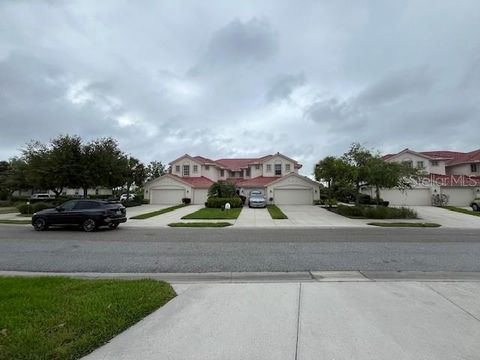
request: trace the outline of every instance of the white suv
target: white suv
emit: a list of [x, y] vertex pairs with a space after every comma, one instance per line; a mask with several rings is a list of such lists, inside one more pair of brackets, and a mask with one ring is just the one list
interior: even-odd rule
[[54, 200], [55, 198], [56, 197], [47, 193], [36, 193], [38, 194], [33, 194], [30, 198], [30, 200], [36, 201], [43, 200]]
[[[127, 194], [122, 194], [120, 197], [120, 201], [126, 201], [127, 199]], [[129, 194], [128, 196], [128, 200], [132, 200], [135, 199], [135, 195], [133, 194]]]

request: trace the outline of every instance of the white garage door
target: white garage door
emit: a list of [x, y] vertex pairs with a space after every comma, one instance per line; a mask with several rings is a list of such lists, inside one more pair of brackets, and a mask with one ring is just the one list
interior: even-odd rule
[[474, 193], [472, 188], [452, 187], [442, 187], [441, 190], [442, 194], [448, 195], [449, 197], [448, 205], [457, 206], [469, 206], [474, 198]]
[[184, 190], [176, 189], [152, 189], [151, 192], [151, 199], [150, 204], [180, 204], [184, 195]]
[[311, 189], [274, 189], [274, 203], [280, 205], [284, 204], [285, 205], [308, 205], [313, 204], [313, 195]]
[[194, 192], [193, 203], [196, 204], [203, 204], [207, 201], [208, 189], [195, 189]]
[[[387, 190], [381, 190], [381, 196], [384, 201], [389, 201], [391, 205], [399, 206], [418, 205], [432, 205], [431, 194], [430, 189], [410, 189], [403, 192], [401, 190], [393, 189], [389, 189]], [[374, 198], [375, 194], [371, 197]]]

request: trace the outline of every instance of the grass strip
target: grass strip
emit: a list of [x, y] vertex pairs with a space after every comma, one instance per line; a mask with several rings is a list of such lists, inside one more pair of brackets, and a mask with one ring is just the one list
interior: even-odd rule
[[176, 223], [171, 223], [167, 225], [170, 227], [185, 227], [204, 228], [215, 228], [232, 226], [232, 224], [228, 222], [174, 222]]
[[184, 204], [181, 204], [166, 208], [156, 211], [146, 213], [134, 216], [129, 219], [140, 219], [138, 220], [146, 219], [160, 215], [166, 213], [170, 212], [183, 207], [187, 205]]
[[17, 208], [13, 207], [0, 207], [0, 214], [7, 214], [14, 213], [18, 213], [18, 212]]
[[408, 222], [372, 222], [367, 224], [369, 225], [383, 227], [413, 227], [432, 228], [436, 228], [441, 226], [440, 224], [432, 223], [409, 222]]
[[443, 208], [448, 210], [465, 214], [476, 216], [480, 216], [480, 211], [475, 212], [470, 210], [465, 209], [453, 206], [444, 206]]
[[275, 205], [267, 205], [267, 209], [272, 219], [288, 219], [288, 217], [282, 212], [280, 208], [279, 208]]
[[237, 219], [241, 212], [242, 208], [235, 208], [228, 210], [224, 210], [217, 208], [203, 208], [195, 212], [182, 217], [182, 219], [202, 219], [206, 220], [215, 219]]
[[7, 220], [1, 219], [0, 222], [0, 224], [16, 224], [20, 225], [31, 224], [31, 220]]
[[78, 359], [88, 354], [169, 301], [176, 295], [171, 286], [165, 282], [150, 280], [85, 280], [57, 277], [0, 277], [0, 312], [1, 316], [0, 329], [0, 359]]

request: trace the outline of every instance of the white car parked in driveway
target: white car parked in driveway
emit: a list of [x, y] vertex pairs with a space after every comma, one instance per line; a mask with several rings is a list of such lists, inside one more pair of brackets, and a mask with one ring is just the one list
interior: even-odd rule
[[128, 198], [128, 200], [132, 200], [135, 199], [135, 195], [133, 194], [129, 194], [127, 197], [127, 194], [122, 194], [120, 197], [120, 201], [126, 201]]
[[471, 204], [470, 206], [472, 207], [473, 211], [480, 211], [480, 199], [475, 199]]

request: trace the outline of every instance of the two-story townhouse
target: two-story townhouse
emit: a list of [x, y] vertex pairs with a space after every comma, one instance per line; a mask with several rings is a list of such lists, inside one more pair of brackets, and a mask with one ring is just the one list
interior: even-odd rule
[[[480, 150], [468, 152], [442, 151], [432, 151], [418, 152], [408, 149], [395, 154], [387, 154], [382, 158], [386, 161], [392, 161], [405, 163], [418, 169], [423, 170], [425, 177], [412, 188], [404, 191], [397, 189], [381, 189], [381, 196], [384, 200], [389, 201], [393, 205], [432, 205], [432, 195], [447, 195], [449, 200], [448, 204], [456, 206], [468, 206], [475, 198], [480, 197]], [[366, 187], [361, 191], [373, 195], [373, 189]]]
[[193, 204], [202, 204], [206, 201], [209, 187], [217, 181], [227, 181], [235, 184], [239, 195], [248, 196], [251, 190], [261, 190], [265, 195], [270, 203], [283, 204], [311, 204], [320, 198], [319, 183], [298, 174], [301, 165], [297, 161], [282, 154], [278, 153], [257, 158], [225, 158], [214, 160], [200, 156], [191, 156], [186, 154], [176, 159], [170, 163], [170, 172], [145, 184], [145, 198], [149, 199], [151, 204], [173, 204], [180, 203], [183, 198], [190, 198]]

